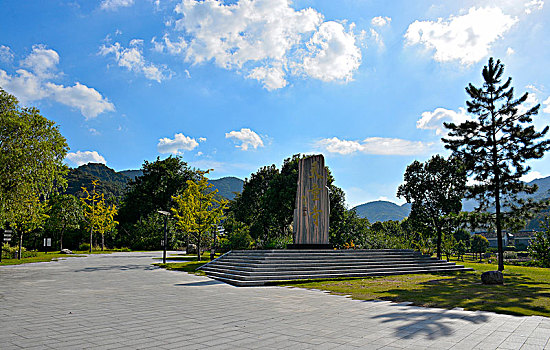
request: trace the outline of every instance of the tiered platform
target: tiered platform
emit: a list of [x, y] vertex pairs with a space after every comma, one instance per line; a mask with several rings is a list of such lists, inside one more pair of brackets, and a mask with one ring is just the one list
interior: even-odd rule
[[463, 266], [433, 258], [412, 250], [234, 250], [200, 267], [209, 277], [237, 286], [261, 286], [275, 282], [311, 279], [327, 279], [347, 277], [361, 277], [408, 274], [436, 272], [447, 272], [472, 270]]

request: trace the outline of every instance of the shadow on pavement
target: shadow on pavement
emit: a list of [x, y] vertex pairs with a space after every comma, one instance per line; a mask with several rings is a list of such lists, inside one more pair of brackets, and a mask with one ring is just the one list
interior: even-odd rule
[[214, 285], [223, 284], [225, 283], [220, 281], [214, 280], [210, 280], [206, 281], [194, 282], [187, 283], [183, 283], [175, 284], [175, 286], [203, 286]]
[[151, 270], [158, 269], [158, 267], [150, 265], [114, 265], [110, 266], [105, 266], [87, 267], [82, 269], [76, 270], [74, 271], [77, 272], [91, 272], [100, 271], [117, 270], [121, 271], [130, 270]]
[[436, 339], [442, 337], [448, 336], [456, 331], [456, 327], [452, 329], [449, 324], [458, 320], [464, 320], [476, 324], [480, 324], [488, 321], [488, 317], [482, 314], [470, 315], [466, 315], [461, 312], [455, 312], [449, 310], [445, 311], [432, 312], [428, 311], [406, 312], [395, 312], [378, 315], [373, 317], [373, 319], [384, 319], [382, 323], [398, 322], [400, 324], [395, 330], [395, 335], [404, 339], [411, 339], [423, 334], [430, 340]]

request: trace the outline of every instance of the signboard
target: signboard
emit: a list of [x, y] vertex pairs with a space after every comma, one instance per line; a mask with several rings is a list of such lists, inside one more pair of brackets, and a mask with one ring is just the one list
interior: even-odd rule
[[51, 247], [51, 238], [44, 238], [44, 247]]
[[294, 210], [294, 245], [324, 245], [328, 244], [329, 215], [330, 210], [328, 189], [326, 185], [327, 179], [327, 172], [322, 155], [313, 155], [299, 160], [299, 169], [296, 199], [296, 207]]
[[3, 235], [3, 241], [6, 242], [10, 242], [12, 238], [12, 235], [13, 231], [11, 230], [4, 230]]

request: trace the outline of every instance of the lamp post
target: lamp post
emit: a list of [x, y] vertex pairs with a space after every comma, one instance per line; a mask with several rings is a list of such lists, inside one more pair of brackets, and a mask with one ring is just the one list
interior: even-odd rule
[[163, 215], [164, 215], [165, 219], [164, 224], [164, 231], [163, 250], [163, 264], [166, 264], [166, 257], [167, 237], [167, 221], [169, 216], [171, 215], [170, 212], [159, 210], [157, 212]]

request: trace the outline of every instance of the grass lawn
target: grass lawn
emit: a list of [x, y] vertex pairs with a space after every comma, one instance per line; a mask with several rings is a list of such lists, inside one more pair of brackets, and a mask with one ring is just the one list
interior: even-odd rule
[[61, 259], [69, 257], [84, 257], [85, 255], [74, 254], [70, 255], [65, 254], [61, 254], [53, 252], [50, 253], [38, 252], [36, 257], [27, 257], [20, 259], [10, 259], [2, 258], [2, 263], [1, 261], [0, 266], [12, 265], [16, 265], [30, 263], [56, 261], [61, 258]]
[[10, 259], [2, 258], [2, 263], [1, 261], [0, 266], [12, 265], [16, 265], [30, 263], [43, 262], [56, 261], [61, 258], [74, 257], [84, 257], [86, 254], [108, 254], [121, 251], [116, 249], [112, 250], [107, 249], [103, 251], [99, 250], [93, 250], [92, 253], [88, 251], [73, 251], [73, 254], [61, 254], [57, 251], [47, 253], [41, 252], [37, 252], [37, 257], [25, 257], [21, 259]]
[[[170, 270], [181, 271], [197, 275], [205, 275], [204, 271], [194, 271], [199, 267], [209, 262], [210, 260], [209, 258], [210, 254], [206, 253], [201, 256], [201, 261], [197, 261], [197, 254], [183, 254], [175, 256], [173, 255], [167, 256], [167, 260], [174, 261], [183, 261], [181, 262], [169, 262], [165, 264], [161, 263], [154, 263], [153, 265]], [[162, 260], [162, 258], [155, 258], [155, 260]], [[218, 253], [215, 257], [219, 257], [221, 255]]]
[[469, 310], [481, 310], [516, 315], [537, 315], [550, 317], [550, 269], [506, 265], [504, 273], [505, 285], [482, 285], [480, 276], [483, 271], [498, 270], [496, 265], [468, 261], [457, 263], [475, 269], [471, 272], [448, 274], [423, 274], [336, 280], [328, 281], [310, 281], [303, 283], [283, 284], [289, 286], [324, 290], [338, 295], [350, 295], [353, 299], [366, 300], [388, 300], [398, 302], [411, 302], [415, 305], [431, 307], [450, 308], [460, 307]]

